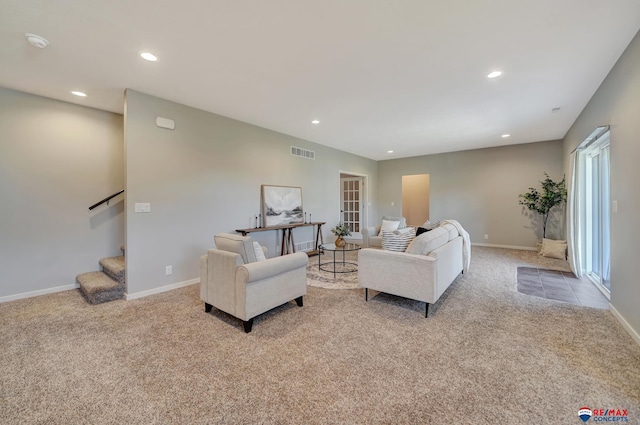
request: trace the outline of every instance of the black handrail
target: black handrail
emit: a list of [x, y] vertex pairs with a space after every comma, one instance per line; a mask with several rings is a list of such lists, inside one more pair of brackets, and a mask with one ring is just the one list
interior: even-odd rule
[[119, 195], [125, 191], [124, 189], [118, 192], [111, 195], [100, 201], [89, 207], [89, 210], [92, 210], [102, 204], [106, 202], [107, 203], [113, 198]]

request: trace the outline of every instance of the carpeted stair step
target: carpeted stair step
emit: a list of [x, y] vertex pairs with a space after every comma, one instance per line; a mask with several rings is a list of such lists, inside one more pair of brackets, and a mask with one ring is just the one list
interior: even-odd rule
[[103, 272], [114, 280], [118, 282], [123, 285], [125, 284], [125, 256], [117, 256], [115, 257], [109, 257], [101, 259], [99, 262], [103, 269]]
[[81, 274], [76, 277], [77, 282], [80, 286], [81, 291], [90, 303], [97, 304], [123, 298], [125, 290], [125, 285], [114, 280], [104, 273], [99, 271], [95, 272], [90, 272]]

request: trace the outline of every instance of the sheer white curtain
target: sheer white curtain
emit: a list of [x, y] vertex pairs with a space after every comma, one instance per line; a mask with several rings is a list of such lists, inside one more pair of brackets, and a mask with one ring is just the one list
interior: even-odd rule
[[568, 188], [567, 228], [568, 232], [567, 242], [568, 244], [568, 258], [571, 269], [577, 277], [581, 277], [583, 268], [582, 261], [584, 254], [582, 246], [581, 229], [581, 219], [582, 215], [581, 211], [580, 194], [581, 187], [580, 186], [581, 181], [580, 176], [580, 162], [579, 160], [580, 152], [577, 150], [571, 153], [570, 164], [570, 176]]

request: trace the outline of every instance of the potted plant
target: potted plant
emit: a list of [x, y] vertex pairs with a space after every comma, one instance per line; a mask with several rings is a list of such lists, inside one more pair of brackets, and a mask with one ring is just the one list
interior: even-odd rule
[[352, 234], [351, 233], [348, 226], [344, 223], [340, 223], [334, 227], [331, 231], [333, 234], [337, 236], [335, 243], [336, 247], [342, 247], [346, 245], [346, 241], [342, 238], [345, 236], [349, 236]]
[[565, 184], [565, 178], [558, 182], [553, 181], [545, 171], [545, 180], [541, 181], [542, 188], [540, 192], [534, 188], [529, 188], [528, 192], [519, 195], [520, 200], [519, 204], [524, 206], [529, 210], [534, 213], [540, 214], [542, 218], [543, 240], [546, 236], [546, 229], [551, 210], [555, 207], [563, 204], [567, 198], [567, 192]]

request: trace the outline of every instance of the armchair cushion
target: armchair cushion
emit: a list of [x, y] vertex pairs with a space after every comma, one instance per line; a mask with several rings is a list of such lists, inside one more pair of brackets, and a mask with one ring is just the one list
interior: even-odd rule
[[240, 255], [245, 264], [251, 263], [257, 261], [252, 239], [248, 237], [232, 234], [222, 233], [214, 236], [214, 240], [217, 247], [220, 250], [236, 253]]

